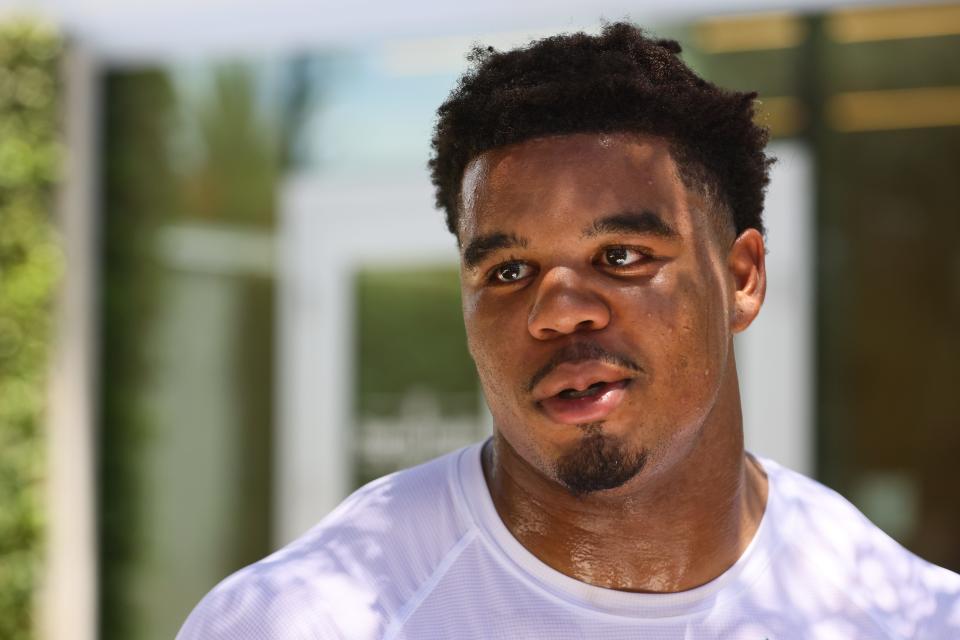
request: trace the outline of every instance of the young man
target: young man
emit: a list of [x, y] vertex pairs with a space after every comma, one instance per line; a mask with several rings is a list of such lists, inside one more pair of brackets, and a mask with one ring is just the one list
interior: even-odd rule
[[679, 60], [677, 43], [647, 38], [631, 24], [608, 25], [600, 36], [577, 34], [550, 38], [515, 51], [475, 50], [473, 67], [440, 110], [431, 165], [438, 201], [460, 246], [463, 309], [470, 349], [494, 420], [492, 440], [379, 480], [359, 490], [299, 541], [227, 579], [206, 597], [184, 625], [180, 639], [619, 638], [697, 639], [960, 638], [960, 577], [915, 557], [876, 528], [842, 497], [809, 479], [745, 452], [732, 335], [746, 329], [759, 312], [765, 291], [762, 203], [767, 180], [766, 133], [752, 123], [754, 95], [726, 92], [698, 78]]

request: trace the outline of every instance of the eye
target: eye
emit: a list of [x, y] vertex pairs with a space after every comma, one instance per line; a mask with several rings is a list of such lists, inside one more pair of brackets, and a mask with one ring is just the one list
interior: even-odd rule
[[491, 274], [491, 280], [497, 283], [511, 283], [519, 281], [529, 276], [532, 272], [532, 267], [526, 263], [514, 261], [502, 264], [496, 267]]
[[613, 246], [603, 250], [600, 261], [605, 265], [615, 267], [625, 267], [633, 265], [642, 261], [650, 257], [649, 254], [637, 249], [623, 246]]

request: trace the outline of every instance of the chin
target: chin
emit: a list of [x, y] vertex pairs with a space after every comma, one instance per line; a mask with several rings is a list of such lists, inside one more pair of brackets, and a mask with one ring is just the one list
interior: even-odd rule
[[580, 425], [582, 434], [577, 443], [554, 462], [553, 474], [557, 481], [572, 495], [580, 496], [619, 488], [641, 474], [648, 461], [649, 453], [645, 448], [631, 445], [621, 437], [611, 434], [600, 424]]

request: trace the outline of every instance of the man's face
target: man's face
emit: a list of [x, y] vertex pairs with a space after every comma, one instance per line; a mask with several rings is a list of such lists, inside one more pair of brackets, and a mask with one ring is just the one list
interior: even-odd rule
[[470, 164], [465, 172], [459, 233], [464, 317], [469, 346], [499, 435], [527, 464], [578, 493], [624, 486], [624, 490], [690, 451], [716, 402], [723, 377], [732, 365], [731, 321], [734, 281], [726, 264], [730, 238], [723, 238], [704, 198], [684, 186], [665, 140], [634, 134], [577, 134], [539, 139], [485, 153]]

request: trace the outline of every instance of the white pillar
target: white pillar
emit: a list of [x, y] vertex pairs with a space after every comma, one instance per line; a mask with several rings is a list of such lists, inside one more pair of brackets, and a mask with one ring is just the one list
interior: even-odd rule
[[278, 233], [279, 277], [277, 281], [278, 344], [275, 389], [277, 413], [274, 449], [274, 546], [281, 546], [296, 538], [318, 521], [347, 495], [352, 474], [352, 447], [350, 423], [350, 344], [348, 271], [343, 266], [325, 257], [334, 254], [335, 239], [323, 229], [323, 219], [331, 214], [315, 207], [316, 201], [301, 198], [300, 190], [289, 188], [285, 190]]
[[64, 55], [62, 70], [63, 89], [64, 173], [58, 196], [57, 217], [64, 250], [65, 266], [56, 307], [56, 331], [53, 344], [47, 422], [47, 517], [44, 576], [39, 601], [40, 637], [50, 639], [94, 640], [97, 635], [98, 605], [95, 475], [95, 403], [97, 384], [97, 227], [95, 208], [96, 160], [97, 68], [89, 52], [71, 46]]

